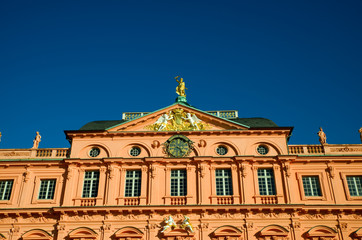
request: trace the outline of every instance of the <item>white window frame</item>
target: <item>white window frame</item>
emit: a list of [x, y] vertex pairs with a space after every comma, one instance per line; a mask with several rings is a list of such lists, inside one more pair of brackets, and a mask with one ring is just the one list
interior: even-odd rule
[[[231, 169], [215, 169], [215, 185], [216, 195], [219, 196], [232, 196], [233, 194], [233, 186], [232, 177], [232, 173]], [[218, 183], [221, 183], [216, 179], [221, 179], [221, 182], [222, 194], [218, 194], [218, 186], [219, 188]], [[225, 175], [225, 171], [229, 171], [230, 175]], [[221, 176], [217, 176], [217, 172], [218, 172], [221, 171]], [[227, 183], [229, 184], [229, 188], [227, 190], [226, 186], [226, 182]], [[230, 190], [230, 194], [226, 194], [228, 190], [229, 192]]]
[[[127, 197], [139, 197], [141, 194], [142, 175], [142, 171], [140, 170], [127, 170], [126, 172], [125, 183], [125, 187], [124, 196]], [[131, 196], [127, 196], [127, 186], [131, 185], [129, 186], [131, 186]], [[129, 173], [133, 174], [132, 175], [127, 177], [128, 172]], [[138, 174], [139, 172], [139, 176], [135, 176], [137, 172]], [[136, 188], [138, 188], [138, 192], [135, 191]], [[137, 183], [138, 180], [138, 185]]]
[[[3, 181], [5, 184], [5, 185], [2, 192], [0, 192], [0, 201], [9, 201], [11, 198], [13, 192], [14, 184], [14, 179], [3, 179], [5, 180], [0, 180], [0, 185]], [[4, 199], [4, 198], [7, 193], [9, 193], [8, 199]], [[9, 188], [10, 183], [11, 181], [11, 185]], [[9, 189], [10, 187], [10, 191]]]
[[[186, 169], [172, 169], [170, 172], [170, 194], [172, 197], [181, 196], [187, 196], [187, 173]], [[174, 179], [176, 182], [177, 183], [173, 186], [176, 186], [176, 195], [173, 195], [173, 187], [172, 183]], [[171, 173], [176, 172], [177, 172], [177, 176], [172, 176], [173, 174]], [[181, 173], [181, 171], [185, 173], [184, 174], [183, 176], [179, 173]], [[182, 184], [182, 188], [181, 186]]]
[[[275, 179], [274, 168], [258, 168], [256, 173], [258, 184], [259, 192], [258, 192], [260, 196], [275, 196], [276, 194], [276, 186]], [[263, 184], [265, 184], [266, 194], [263, 194], [260, 192], [260, 188], [261, 184], [260, 180], [263, 180]], [[259, 176], [259, 170], [270, 170], [272, 174], [271, 176], [267, 176], [266, 173], [266, 171], [263, 171], [264, 175], [263, 176]], [[271, 182], [271, 189], [269, 189], [268, 184], [268, 180], [272, 181]]]
[[[96, 198], [98, 195], [99, 189], [100, 175], [100, 171], [96, 170], [88, 170], [90, 171], [85, 171], [84, 174], [83, 186], [82, 193], [82, 198]], [[86, 193], [85, 191], [86, 181], [90, 181], [90, 183], [88, 195], [84, 194]], [[91, 196], [92, 193], [94, 188], [96, 188], [97, 189], [96, 196]], [[86, 175], [88, 172], [92, 172], [91, 177], [87, 177], [86, 179]], [[98, 172], [98, 177], [96, 177], [95, 178], [94, 173]], [[94, 183], [96, 182], [97, 184]]]

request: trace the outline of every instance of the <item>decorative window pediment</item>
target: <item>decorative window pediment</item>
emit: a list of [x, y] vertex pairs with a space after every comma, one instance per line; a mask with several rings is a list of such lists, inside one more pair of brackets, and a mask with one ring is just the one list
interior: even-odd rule
[[242, 231], [235, 227], [231, 226], [222, 226], [218, 228], [211, 234], [213, 240], [241, 240], [242, 232]]
[[358, 229], [354, 232], [353, 231], [352, 237], [353, 235], [353, 239], [360, 240], [362, 239], [362, 227], [361, 227]]
[[85, 227], [79, 227], [81, 228], [77, 228], [70, 232], [68, 236], [70, 240], [84, 240], [97, 239], [98, 234], [93, 230], [89, 228]]
[[165, 240], [195, 240], [194, 233], [191, 233], [184, 229], [178, 228], [177, 228], [167, 232], [162, 233], [162, 239]]
[[337, 233], [336, 230], [333, 229], [327, 226], [319, 225], [314, 227], [313, 227], [306, 232], [306, 235], [307, 239], [316, 240], [331, 240], [335, 238]]
[[[44, 230], [40, 229], [32, 229], [23, 234], [21, 238], [23, 240], [52, 240], [53, 238], [49, 233]], [[1, 240], [1, 236], [0, 238]]]
[[142, 240], [144, 235], [143, 232], [138, 229], [134, 227], [125, 227], [118, 230], [117, 231], [114, 235], [114, 239], [119, 240]]
[[7, 238], [2, 234], [0, 232], [0, 240], [5, 240]]
[[289, 230], [281, 226], [277, 225], [271, 225], [264, 227], [258, 234], [258, 239], [263, 240], [288, 240]]

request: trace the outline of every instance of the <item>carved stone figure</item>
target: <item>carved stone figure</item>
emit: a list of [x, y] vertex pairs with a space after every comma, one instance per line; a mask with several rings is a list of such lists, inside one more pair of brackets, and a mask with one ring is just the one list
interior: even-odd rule
[[184, 219], [181, 225], [181, 228], [185, 228], [184, 229], [189, 231], [193, 233], [194, 231], [192, 226], [190, 222], [189, 221], [189, 217], [185, 216], [184, 215]]
[[327, 144], [326, 139], [326, 134], [324, 133], [322, 128], [320, 126], [320, 130], [319, 133], [318, 131], [319, 141], [322, 145]]
[[167, 114], [166, 113], [162, 115], [155, 123], [156, 124], [160, 124], [158, 130], [156, 131], [160, 131], [166, 127], [169, 120], [173, 119], [172, 115], [171, 117]]
[[198, 118], [197, 117], [195, 114], [191, 115], [190, 113], [186, 113], [186, 118], [182, 117], [182, 119], [189, 121], [192, 126], [193, 127], [197, 129], [198, 131], [199, 129], [199, 128], [197, 124], [198, 123], [202, 121]]
[[34, 140], [33, 141], [33, 147], [31, 148], [36, 149], [39, 147], [40, 140], [41, 142], [41, 137], [38, 131], [36, 132], [36, 136]]
[[166, 230], [170, 228], [174, 228], [176, 227], [176, 223], [175, 222], [171, 216], [168, 216], [170, 217], [164, 219], [165, 225], [164, 224], [162, 231], [161, 229], [161, 233], [165, 232]]
[[[359, 130], [361, 143], [362, 143], [362, 126]], [[1, 138], [1, 134], [0, 132], [0, 136]]]
[[181, 96], [184, 97], [186, 97], [185, 90], [186, 89], [188, 89], [185, 86], [185, 81], [184, 83], [183, 78], [180, 78], [180, 80], [178, 80], [179, 76], [178, 76], [174, 78], [176, 79], [175, 80], [180, 84], [176, 87], [176, 93]]

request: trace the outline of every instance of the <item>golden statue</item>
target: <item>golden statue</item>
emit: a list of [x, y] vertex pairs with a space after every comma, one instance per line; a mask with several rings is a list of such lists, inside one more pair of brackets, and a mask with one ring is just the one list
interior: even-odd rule
[[183, 78], [180, 78], [180, 80], [178, 80], [179, 76], [178, 76], [174, 78], [176, 79], [175, 80], [180, 84], [176, 87], [176, 92], [179, 96], [186, 97], [185, 91], [187, 88], [185, 86], [185, 81], [184, 83]]

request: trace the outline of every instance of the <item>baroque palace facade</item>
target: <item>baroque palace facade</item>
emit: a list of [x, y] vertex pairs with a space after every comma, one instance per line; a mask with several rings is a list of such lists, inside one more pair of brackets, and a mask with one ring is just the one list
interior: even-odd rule
[[324, 132], [319, 131], [321, 145], [287, 145], [293, 127], [280, 127], [270, 120], [262, 118], [238, 118], [238, 111], [201, 111], [188, 104], [184, 92], [184, 83], [181, 78], [177, 90], [179, 96], [174, 104], [150, 113], [124, 113], [122, 120], [90, 122], [78, 130], [64, 131], [72, 147], [47, 149], [37, 148], [41, 138], [38, 133], [32, 149], [0, 149], [0, 240], [60, 239], [77, 240], [93, 239], [150, 240], [156, 239], [173, 240], [215, 239], [220, 240], [275, 239], [279, 240], [316, 239], [333, 240], [362, 239], [362, 144], [326, 144]]

